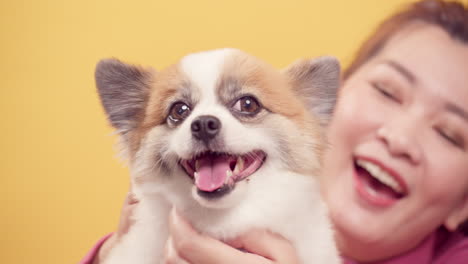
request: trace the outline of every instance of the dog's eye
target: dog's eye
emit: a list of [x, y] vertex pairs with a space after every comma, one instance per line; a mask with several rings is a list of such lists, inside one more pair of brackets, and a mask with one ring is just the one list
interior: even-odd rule
[[171, 121], [176, 123], [181, 121], [188, 117], [191, 111], [190, 107], [186, 104], [182, 102], [178, 102], [174, 104], [173, 104], [170, 110], [168, 118]]
[[252, 96], [245, 96], [236, 101], [236, 102], [233, 107], [233, 109], [241, 113], [248, 114], [255, 114], [259, 112], [261, 108], [260, 104], [257, 100], [257, 99]]

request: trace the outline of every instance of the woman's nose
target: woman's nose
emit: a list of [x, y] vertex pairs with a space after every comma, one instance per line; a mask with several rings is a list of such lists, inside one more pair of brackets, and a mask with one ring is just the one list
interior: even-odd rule
[[417, 123], [412, 120], [402, 118], [402, 120], [394, 121], [390, 121], [383, 124], [377, 131], [377, 137], [385, 143], [391, 155], [398, 156], [408, 159], [412, 163], [419, 163], [421, 156], [421, 152], [419, 144], [420, 130]]

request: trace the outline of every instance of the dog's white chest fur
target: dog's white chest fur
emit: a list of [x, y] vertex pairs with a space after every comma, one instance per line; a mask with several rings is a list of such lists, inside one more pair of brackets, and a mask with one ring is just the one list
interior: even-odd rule
[[130, 161], [133, 190], [140, 200], [134, 215], [135, 223], [111, 252], [106, 264], [153, 263], [162, 259], [164, 245], [168, 237], [168, 216], [173, 206], [199, 231], [222, 240], [231, 239], [252, 229], [267, 229], [283, 236], [292, 242], [302, 263], [340, 263], [326, 209], [320, 195], [318, 177], [321, 154], [325, 145], [321, 124], [325, 123], [333, 108], [339, 76], [339, 66], [333, 58], [299, 61], [281, 73], [251, 56], [234, 49], [225, 49], [189, 55], [174, 67], [156, 73], [113, 60], [102, 61], [97, 67], [96, 76], [98, 90], [111, 123], [119, 132]]
[[[237, 207], [222, 211], [204, 208], [193, 202], [193, 198], [185, 194], [175, 186], [168, 186], [167, 192], [173, 192], [169, 195], [163, 194], [159, 199], [155, 197], [151, 199], [141, 201], [141, 206], [137, 211], [135, 217], [137, 221], [128, 235], [114, 251], [112, 256], [107, 263], [154, 263], [150, 260], [162, 258], [163, 250], [168, 234], [168, 216], [172, 203], [166, 202], [165, 198], [174, 198], [175, 195], [180, 196], [174, 201], [180, 213], [184, 216], [200, 231], [221, 239], [230, 239], [256, 228], [265, 228], [281, 235], [293, 242], [300, 259], [305, 263], [340, 263], [332, 237], [332, 230], [326, 215], [326, 209], [319, 196], [318, 185], [309, 178], [291, 173], [282, 172], [284, 177], [273, 178], [280, 174], [270, 174], [269, 183], [256, 182], [251, 184], [252, 191]], [[186, 200], [179, 198], [185, 196]]]

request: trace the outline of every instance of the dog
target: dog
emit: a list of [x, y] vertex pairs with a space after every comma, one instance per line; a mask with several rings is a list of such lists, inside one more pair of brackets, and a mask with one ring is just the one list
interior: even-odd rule
[[95, 75], [98, 93], [110, 123], [117, 131], [130, 167], [132, 190], [140, 201], [134, 214], [135, 222], [125, 236], [111, 251], [106, 264], [143, 264], [162, 259], [164, 246], [168, 236], [168, 216], [173, 206], [199, 231], [222, 240], [231, 239], [254, 228], [263, 228], [279, 234], [292, 242], [302, 263], [340, 263], [325, 205], [321, 198], [318, 182], [322, 153], [327, 145], [323, 129], [333, 110], [339, 83], [340, 65], [334, 57], [299, 60], [281, 71], [253, 56], [236, 49], [219, 49], [190, 54], [182, 58], [179, 62], [160, 71], [124, 63], [116, 59], [104, 59], [97, 64]]

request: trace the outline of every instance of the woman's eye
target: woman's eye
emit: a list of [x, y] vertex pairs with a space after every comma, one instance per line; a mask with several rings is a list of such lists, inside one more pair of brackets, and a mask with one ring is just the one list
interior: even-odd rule
[[386, 97], [394, 101], [399, 102], [399, 100], [395, 94], [389, 89], [387, 88], [383, 85], [381, 83], [375, 82], [376, 83], [372, 83], [372, 86], [381, 94], [385, 97]]
[[465, 147], [463, 139], [451, 133], [445, 131], [441, 129], [440, 129], [437, 131], [440, 136], [445, 140], [456, 147], [463, 149]]
[[238, 112], [249, 115], [253, 115], [257, 113], [261, 110], [261, 108], [260, 104], [257, 99], [252, 96], [245, 96], [236, 101], [236, 102], [232, 108]]
[[168, 117], [169, 120], [173, 122], [177, 123], [184, 120], [184, 119], [188, 117], [191, 111], [190, 107], [186, 104], [182, 102], [178, 102], [174, 104], [173, 104], [170, 110]]

